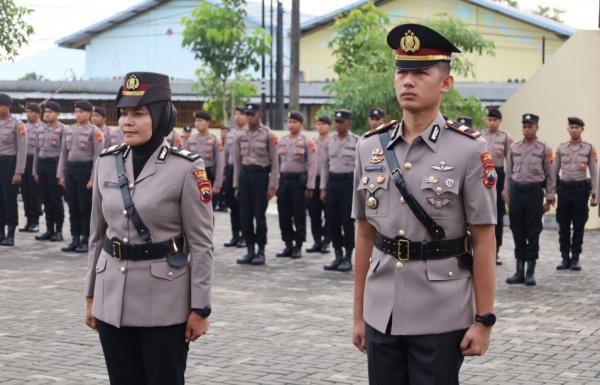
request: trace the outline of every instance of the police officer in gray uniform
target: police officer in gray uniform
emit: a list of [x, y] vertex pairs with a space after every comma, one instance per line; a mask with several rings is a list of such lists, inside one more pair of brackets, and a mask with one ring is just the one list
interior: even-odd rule
[[369, 119], [368, 121], [370, 130], [374, 129], [385, 123], [385, 112], [383, 109], [379, 108], [375, 108], [370, 111], [369, 115]]
[[111, 384], [183, 385], [189, 343], [206, 333], [209, 325], [213, 251], [213, 215], [211, 201], [211, 186], [201, 157], [186, 150], [172, 148], [164, 139], [175, 125], [176, 111], [172, 103], [168, 76], [160, 74], [136, 72], [127, 75], [117, 97], [119, 124], [124, 133], [125, 144], [105, 149], [95, 166], [89, 260], [85, 286], [87, 326], [98, 330]]
[[107, 117], [107, 113], [106, 109], [100, 106], [94, 106], [93, 111], [91, 116], [91, 120], [92, 124], [99, 128], [102, 132], [104, 136], [104, 148], [123, 143], [123, 135], [119, 127], [114, 127], [106, 125]]
[[506, 177], [503, 193], [509, 207], [510, 227], [512, 231], [515, 245], [516, 271], [514, 275], [506, 279], [507, 284], [519, 284], [524, 283], [529, 286], [537, 285], [534, 277], [536, 262], [539, 257], [539, 237], [543, 228], [542, 219], [544, 213], [548, 211], [555, 201], [555, 182], [552, 171], [553, 154], [551, 148], [537, 138], [539, 116], [528, 112], [522, 118], [523, 140], [513, 143], [510, 147], [507, 159]]
[[354, 184], [353, 215], [358, 221], [356, 261], [353, 342], [360, 350], [367, 353], [370, 385], [419, 384], [454, 385], [459, 384], [459, 372], [464, 356], [485, 354], [495, 317], [492, 313], [495, 282], [494, 246], [495, 200], [495, 173], [492, 161], [478, 132], [460, 124], [445, 120], [439, 111], [442, 95], [452, 88], [453, 79], [449, 72], [452, 52], [459, 52], [456, 47], [436, 31], [417, 24], [399, 25], [388, 34], [388, 44], [396, 50], [396, 96], [403, 110], [403, 121], [391, 123], [368, 133], [358, 143]]
[[39, 232], [39, 218], [41, 215], [41, 207], [40, 192], [38, 184], [35, 180], [33, 174], [33, 163], [35, 150], [38, 138], [38, 134], [43, 124], [40, 119], [41, 107], [39, 104], [31, 102], [26, 105], [27, 124], [25, 123], [27, 134], [27, 158], [25, 172], [20, 186], [25, 214], [27, 221], [24, 227], [19, 229], [19, 232]]
[[333, 261], [324, 266], [324, 270], [334, 270], [345, 272], [352, 270], [352, 255], [354, 247], [354, 221], [351, 217], [352, 203], [352, 183], [355, 160], [355, 152], [359, 137], [349, 131], [352, 124], [352, 112], [346, 109], [340, 109], [335, 112], [336, 133], [329, 137], [323, 145], [321, 163], [321, 199], [325, 202], [327, 223], [330, 236], [334, 247], [335, 257]]
[[46, 231], [40, 235], [34, 236], [36, 240], [43, 241], [47, 240], [55, 242], [63, 242], [62, 228], [64, 220], [63, 187], [58, 183], [57, 172], [61, 147], [65, 126], [58, 119], [62, 107], [55, 101], [51, 100], [45, 103], [44, 114], [44, 119], [45, 123], [39, 131], [34, 156], [33, 174], [40, 186], [44, 208], [46, 223]]
[[72, 239], [69, 245], [61, 249], [62, 251], [84, 253], [88, 251], [88, 242], [91, 207], [93, 166], [95, 161], [104, 147], [104, 136], [101, 130], [90, 123], [90, 117], [93, 107], [89, 101], [78, 101], [74, 104], [77, 123], [63, 130], [62, 146], [58, 164], [57, 175], [60, 185], [65, 187], [66, 197], [69, 209], [69, 215]]
[[14, 239], [15, 229], [18, 224], [18, 214], [17, 197], [19, 188], [26, 165], [27, 154], [26, 129], [24, 124], [11, 116], [11, 112], [12, 100], [9, 95], [4, 94], [0, 94], [0, 246], [14, 246]]

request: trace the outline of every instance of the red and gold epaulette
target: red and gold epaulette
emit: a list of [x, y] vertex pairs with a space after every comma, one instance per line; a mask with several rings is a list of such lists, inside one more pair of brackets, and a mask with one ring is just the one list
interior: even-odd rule
[[473, 139], [478, 139], [481, 135], [482, 134], [478, 131], [462, 124], [451, 120], [446, 120], [446, 126], [450, 129], [460, 133]]
[[128, 148], [128, 144], [123, 143], [122, 144], [114, 145], [103, 150], [102, 151], [99, 156], [115, 155], [115, 154], [119, 153]]
[[371, 130], [363, 134], [363, 138], [366, 138], [375, 134], [377, 134], [382, 133], [391, 129], [395, 128], [398, 123], [398, 121], [394, 120], [391, 121], [383, 124], [374, 129]]

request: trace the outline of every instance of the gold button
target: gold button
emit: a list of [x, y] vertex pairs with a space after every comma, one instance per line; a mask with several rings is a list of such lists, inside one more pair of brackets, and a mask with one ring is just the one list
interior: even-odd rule
[[408, 162], [405, 162], [404, 164], [404, 168], [406, 171], [411, 170], [413, 166], [412, 163]]
[[168, 274], [169, 277], [173, 276], [173, 272], [171, 271], [169, 271]]
[[374, 184], [370, 184], [369, 186], [369, 190], [370, 188], [371, 190], [375, 188], [375, 185]]
[[130, 190], [134, 189], [134, 183], [132, 182], [131, 184], [130, 182], [128, 186]]
[[121, 266], [120, 269], [121, 272], [124, 273], [125, 273], [126, 270], [124, 266]]
[[128, 243], [128, 239], [129, 238], [125, 237], [122, 239], [123, 243]]
[[372, 263], [372, 259], [371, 256], [369, 259], [369, 263]]
[[403, 236], [405, 235], [405, 231], [401, 229], [398, 231], [399, 236]]
[[123, 216], [126, 217], [127, 217], [127, 210], [123, 210], [122, 213]]
[[438, 188], [437, 186], [435, 190], [437, 193], [441, 193], [443, 191], [442, 187], [438, 186]]
[[449, 271], [448, 274], [449, 277], [453, 277], [454, 274], [453, 271]]
[[396, 268], [400, 269], [403, 268], [404, 265], [403, 264], [401, 261], [397, 261], [396, 264]]
[[405, 204], [406, 202], [403, 196], [401, 196], [400, 201], [402, 204]]

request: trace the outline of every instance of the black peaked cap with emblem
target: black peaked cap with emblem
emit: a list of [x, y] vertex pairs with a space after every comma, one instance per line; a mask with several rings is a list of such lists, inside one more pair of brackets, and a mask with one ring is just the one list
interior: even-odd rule
[[385, 112], [383, 109], [377, 108], [375, 108], [370, 111], [369, 117], [374, 118], [384, 118], [385, 116]]
[[577, 117], [568, 117], [568, 124], [571, 125], [578, 125], [582, 127], [585, 125], [583, 120]]
[[348, 120], [352, 120], [352, 113], [350, 110], [346, 109], [338, 109], [340, 110], [336, 110], [334, 114], [335, 121], [341, 121]]
[[261, 110], [261, 106], [259, 104], [255, 103], [247, 103], [245, 106], [245, 112], [249, 112], [253, 113], [262, 111]]
[[398, 69], [408, 70], [429, 68], [441, 62], [450, 62], [452, 53], [460, 53], [461, 51], [445, 37], [436, 31], [423, 25], [417, 24], [402, 24], [392, 29], [387, 36], [387, 43], [391, 48], [396, 50], [395, 67]]
[[116, 100], [116, 106], [119, 108], [144, 106], [151, 103], [170, 101], [171, 97], [170, 81], [168, 76], [163, 74], [147, 72], [130, 72], [125, 76], [124, 83], [120, 88]]
[[522, 123], [527, 123], [538, 124], [539, 120], [539, 116], [536, 115], [531, 113], [525, 113], [527, 114], [523, 114], [522, 121]]
[[473, 121], [471, 117], [466, 116], [462, 116], [457, 119], [457, 121], [463, 125], [468, 126], [466, 127], [472, 128], [473, 124]]

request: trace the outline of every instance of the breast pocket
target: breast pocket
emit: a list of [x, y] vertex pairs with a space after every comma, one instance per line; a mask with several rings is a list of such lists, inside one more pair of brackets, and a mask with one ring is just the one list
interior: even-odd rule
[[536, 176], [544, 174], [543, 173], [542, 162], [542, 158], [536, 155], [530, 157], [528, 164], [528, 168], [532, 175]]
[[250, 144], [248, 140], [242, 140], [244, 141], [240, 141], [240, 151], [242, 156], [248, 156], [250, 153]]
[[79, 135], [78, 136], [78, 147], [82, 150], [86, 150], [89, 148], [90, 144], [90, 140], [88, 135], [81, 134]]
[[368, 174], [364, 174], [357, 189], [359, 191], [364, 190], [365, 194], [365, 212], [367, 217], [378, 217], [387, 216], [389, 212], [390, 201], [388, 189], [390, 185], [390, 177], [389, 173], [379, 173], [377, 174], [372, 173]]
[[305, 150], [304, 146], [295, 146], [294, 151], [294, 159], [297, 160], [304, 160]]
[[578, 153], [576, 158], [577, 160], [576, 169], [581, 170], [585, 170], [588, 166], [588, 155], [585, 153]]
[[0, 134], [0, 142], [1, 142], [5, 144], [14, 144], [15, 140], [15, 134], [12, 132], [5, 132]]
[[[153, 317], [161, 316], [160, 314], [170, 317], [177, 315], [183, 318], [188, 310], [190, 299], [190, 278], [189, 269], [187, 265], [181, 268], [173, 268], [166, 261], [156, 262], [151, 264], [151, 280], [150, 285], [152, 301]], [[155, 320], [157, 323], [161, 320]]]
[[278, 144], [277, 149], [278, 156], [279, 155], [284, 155], [287, 151], [287, 145], [283, 144]]
[[354, 158], [355, 157], [356, 149], [355, 147], [347, 146], [345, 146], [342, 151], [342, 156], [345, 157], [350, 157]]
[[457, 175], [445, 173], [441, 173], [438, 175], [428, 176], [422, 178], [421, 184], [420, 188], [426, 201], [426, 210], [432, 218], [445, 219], [451, 219], [458, 211], [463, 212], [459, 200], [460, 179]]
[[188, 150], [192, 152], [196, 152], [197, 146], [195, 142], [189, 142], [188, 145]]
[[470, 271], [460, 267], [457, 258], [452, 257], [447, 259], [435, 260], [426, 260], [427, 272], [428, 281], [452, 281], [464, 279], [471, 277]]
[[66, 146], [67, 150], [71, 150], [72, 148], [72, 134], [67, 134], [65, 138], [66, 142]]

